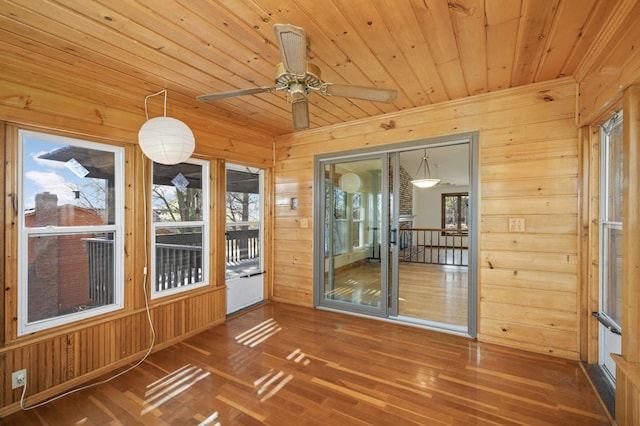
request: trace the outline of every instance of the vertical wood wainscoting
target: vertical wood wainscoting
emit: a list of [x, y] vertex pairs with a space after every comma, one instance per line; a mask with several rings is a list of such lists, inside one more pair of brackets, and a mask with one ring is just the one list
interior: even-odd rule
[[[140, 359], [148, 349], [151, 342], [151, 334], [146, 311], [139, 309], [91, 326], [62, 334], [57, 334], [0, 348], [0, 374], [3, 380], [2, 389], [11, 389], [11, 372], [27, 368], [27, 379], [29, 404], [33, 404], [114, 369]], [[213, 290], [155, 306], [150, 311], [156, 334], [155, 350], [165, 347], [225, 321], [225, 292], [223, 286]], [[0, 416], [17, 411], [22, 388], [1, 393]]]
[[[479, 131], [480, 173], [480, 251], [478, 340], [574, 359], [580, 359], [579, 336], [580, 300], [578, 254], [579, 161], [576, 116], [577, 85], [574, 79], [564, 79], [501, 91], [341, 125], [287, 135], [276, 140], [275, 186], [274, 279], [273, 300], [310, 306], [313, 302], [312, 260], [313, 212], [313, 155], [398, 143], [454, 134]], [[525, 232], [509, 232], [509, 218], [524, 218]], [[290, 200], [298, 197], [298, 210], [290, 209]]]

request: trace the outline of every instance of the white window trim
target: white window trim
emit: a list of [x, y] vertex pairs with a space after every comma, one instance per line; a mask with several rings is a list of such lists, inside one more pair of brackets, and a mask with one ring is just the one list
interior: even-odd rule
[[[152, 222], [151, 231], [151, 254], [150, 258], [151, 266], [151, 298], [156, 299], [194, 290], [203, 287], [208, 286], [210, 282], [210, 259], [209, 254], [210, 240], [209, 213], [210, 199], [209, 184], [210, 176], [209, 161], [194, 159], [189, 159], [183, 163], [200, 165], [202, 168], [202, 221], [160, 222]], [[156, 243], [156, 231], [157, 227], [164, 228], [195, 227], [202, 227], [203, 231], [202, 240], [202, 281], [184, 286], [158, 291], [156, 289], [156, 251], [155, 247]], [[153, 191], [149, 191], [149, 205], [153, 205]], [[153, 166], [152, 168], [151, 184], [153, 187]]]
[[[124, 269], [123, 265], [124, 247], [124, 210], [123, 206], [124, 188], [124, 149], [120, 147], [92, 142], [83, 140], [21, 129], [18, 133], [18, 191], [20, 195], [18, 210], [18, 220], [20, 232], [18, 243], [18, 336], [24, 335], [72, 323], [122, 309], [124, 305]], [[114, 189], [115, 196], [114, 215], [115, 224], [111, 225], [52, 227], [40, 227], [26, 228], [24, 218], [24, 166], [23, 162], [26, 139], [39, 139], [49, 142], [76, 146], [114, 153], [114, 174], [115, 178]], [[65, 235], [90, 232], [95, 233], [98, 227], [100, 232], [114, 233], [114, 304], [93, 308], [88, 310], [31, 322], [28, 321], [28, 240], [30, 236]]]
[[609, 181], [609, 167], [610, 151], [609, 140], [610, 130], [621, 123], [624, 118], [621, 111], [601, 127], [601, 145], [600, 166], [601, 180], [600, 184], [603, 189], [600, 195], [599, 239], [600, 243], [599, 257], [601, 267], [599, 277], [600, 282], [599, 309], [600, 313], [621, 329], [621, 324], [617, 324], [617, 322], [607, 314], [604, 304], [605, 295], [601, 293], [604, 289], [603, 284], [607, 279], [608, 273], [611, 267], [608, 260], [609, 248], [609, 242], [606, 237], [607, 231], [622, 230], [622, 222], [613, 221], [608, 219], [610, 215], [608, 201], [611, 184]]

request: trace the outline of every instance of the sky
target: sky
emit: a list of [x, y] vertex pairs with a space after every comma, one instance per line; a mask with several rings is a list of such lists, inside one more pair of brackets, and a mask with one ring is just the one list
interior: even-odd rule
[[70, 204], [75, 205], [82, 205], [81, 200], [75, 198], [74, 190], [80, 190], [85, 192], [87, 196], [94, 197], [96, 193], [95, 184], [91, 184], [94, 179], [84, 178], [79, 176], [66, 166], [64, 162], [54, 161], [37, 158], [42, 154], [67, 145], [43, 141], [27, 137], [23, 149], [23, 208], [27, 210], [35, 208], [35, 195], [46, 191], [58, 196], [58, 205]]

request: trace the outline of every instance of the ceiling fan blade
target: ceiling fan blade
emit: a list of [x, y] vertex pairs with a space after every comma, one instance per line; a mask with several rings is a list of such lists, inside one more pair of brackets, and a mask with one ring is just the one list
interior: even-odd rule
[[287, 72], [298, 75], [305, 75], [307, 70], [307, 41], [306, 32], [303, 28], [288, 24], [274, 24], [274, 31], [278, 42], [283, 65]]
[[276, 89], [273, 87], [257, 87], [253, 88], [233, 90], [229, 91], [197, 96], [196, 100], [204, 102], [214, 101], [232, 97], [262, 93], [269, 92]]
[[308, 101], [306, 97], [305, 97], [294, 100], [292, 103], [292, 108], [293, 124], [295, 129], [304, 129], [309, 127], [309, 116]]
[[358, 86], [335, 84], [328, 83], [326, 86], [326, 94], [333, 96], [347, 97], [373, 101], [389, 103], [396, 99], [397, 91], [393, 89], [383, 89], [379, 88]]

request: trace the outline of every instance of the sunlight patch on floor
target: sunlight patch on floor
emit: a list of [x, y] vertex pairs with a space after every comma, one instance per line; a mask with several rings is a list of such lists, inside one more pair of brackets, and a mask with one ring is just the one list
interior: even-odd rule
[[142, 410], [141, 415], [146, 414], [188, 389], [196, 383], [210, 375], [211, 373], [195, 366], [189, 365], [185, 365], [179, 369], [154, 382], [147, 386], [147, 390], [145, 394], [145, 400], [143, 405], [147, 407]]
[[282, 330], [272, 317], [271, 319], [266, 320], [254, 327], [236, 336], [235, 339], [237, 342], [249, 347], [253, 348], [278, 332]]

